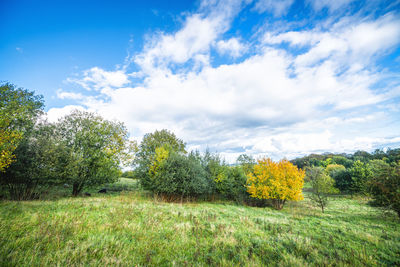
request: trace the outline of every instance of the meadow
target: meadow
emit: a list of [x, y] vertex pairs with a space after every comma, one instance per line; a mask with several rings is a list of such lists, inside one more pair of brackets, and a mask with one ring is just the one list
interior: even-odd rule
[[237, 205], [228, 201], [172, 203], [164, 202], [140, 189], [135, 180], [121, 178], [119, 182], [107, 186], [109, 193], [105, 194], [96, 193], [94, 188], [90, 197], [68, 197], [65, 189], [61, 189], [55, 194], [50, 194], [39, 200], [17, 202], [4, 200], [0, 201], [0, 266], [198, 266], [263, 266], [400, 266], [400, 225], [398, 217], [393, 213], [385, 213], [367, 204], [368, 199], [341, 195], [333, 198], [324, 213], [309, 200], [307, 191], [303, 201], [289, 203], [281, 210]]

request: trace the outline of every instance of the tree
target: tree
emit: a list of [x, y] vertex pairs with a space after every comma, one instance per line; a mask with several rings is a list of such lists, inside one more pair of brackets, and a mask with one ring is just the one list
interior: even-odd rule
[[282, 209], [287, 200], [292, 200], [297, 201], [303, 199], [302, 190], [304, 182], [305, 171], [300, 170], [287, 160], [282, 160], [277, 163], [268, 158], [264, 158], [257, 161], [259, 162], [254, 167], [254, 173], [248, 173], [247, 190], [253, 198], [264, 199], [271, 199], [273, 204], [276, 209]]
[[343, 165], [335, 164], [330, 164], [326, 166], [325, 170], [328, 175], [332, 177], [336, 175], [335, 174], [341, 171], [346, 170], [346, 169]]
[[253, 157], [246, 154], [241, 154], [237, 159], [236, 161], [238, 165], [240, 165], [243, 169], [244, 173], [247, 174], [253, 171], [254, 170], [254, 166], [256, 163]]
[[371, 180], [369, 182], [370, 188], [370, 192], [375, 201], [375, 204], [384, 208], [394, 210], [400, 218], [400, 164], [394, 164], [391, 166], [387, 164], [379, 164], [378, 168], [374, 170]]
[[249, 200], [249, 194], [247, 193], [246, 186], [247, 178], [245, 172], [241, 166], [226, 166], [226, 175], [223, 180], [219, 182], [220, 193], [224, 198], [235, 201], [237, 203], [243, 203]]
[[12, 199], [17, 200], [21, 200], [32, 199], [38, 195], [37, 189], [41, 186], [45, 186], [56, 183], [57, 174], [54, 170], [56, 169], [56, 157], [57, 153], [56, 148], [55, 132], [54, 125], [48, 123], [44, 121], [36, 124], [29, 132], [25, 132], [24, 136], [14, 152], [16, 156], [17, 160], [12, 163], [7, 169], [3, 175], [2, 181], [6, 186]]
[[149, 133], [144, 136], [142, 141], [139, 146], [136, 156], [135, 160], [133, 161], [135, 169], [135, 177], [141, 181], [143, 188], [151, 190], [152, 184], [151, 177], [149, 169], [153, 162], [156, 151], [156, 149], [164, 146], [168, 146], [168, 151], [175, 152], [185, 154], [185, 143], [181, 140], [176, 137], [173, 133], [166, 130], [162, 130], [160, 131], [156, 131], [153, 133]]
[[59, 171], [65, 182], [73, 184], [72, 192], [73, 196], [77, 196], [85, 186], [93, 186], [115, 181], [120, 171], [120, 164], [127, 159], [132, 148], [133, 144], [129, 143], [127, 131], [125, 127], [122, 123], [109, 121], [93, 113], [78, 111], [73, 111], [71, 114], [66, 116], [59, 121], [57, 125], [60, 153], [58, 160], [58, 164]]
[[21, 88], [17, 88], [16, 86], [9, 83], [0, 84], [0, 172], [4, 172], [5, 170], [15, 159], [14, 151], [23, 137], [24, 133], [35, 124], [37, 117], [41, 114], [43, 106], [43, 97], [27, 90]]
[[157, 149], [155, 158], [154, 156], [154, 161], [150, 168], [150, 185], [149, 187], [152, 192], [164, 194], [170, 197], [179, 196], [182, 202], [184, 197], [196, 197], [205, 194], [209, 192], [209, 185], [205, 172], [197, 158], [181, 154], [174, 151], [169, 151], [163, 147]]
[[321, 208], [322, 212], [324, 212], [324, 209], [328, 203], [328, 199], [329, 195], [338, 193], [339, 191], [334, 185], [335, 181], [329, 176], [323, 168], [319, 167], [312, 167], [307, 169], [306, 174], [307, 178], [311, 185], [312, 189], [310, 198]]
[[367, 188], [366, 188], [368, 181], [370, 178], [372, 173], [367, 163], [362, 162], [358, 160], [354, 162], [353, 166], [350, 170], [350, 174], [352, 178], [352, 180], [351, 191], [355, 193], [365, 193], [367, 192]]
[[342, 192], [352, 192], [352, 188], [353, 182], [350, 171], [346, 169], [341, 169], [343, 170], [338, 170], [334, 172], [331, 173], [332, 176], [330, 176], [334, 179], [335, 183], [335, 187], [339, 189]]

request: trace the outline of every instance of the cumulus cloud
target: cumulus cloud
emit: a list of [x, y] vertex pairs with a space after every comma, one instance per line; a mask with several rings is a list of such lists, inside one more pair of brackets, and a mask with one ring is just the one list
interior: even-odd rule
[[64, 90], [60, 89], [56, 91], [57, 97], [57, 98], [62, 99], [82, 100], [86, 97], [80, 93], [70, 92], [62, 91]]
[[[211, 46], [213, 45], [220, 35], [227, 31], [234, 16], [239, 12], [243, 2], [240, 0], [227, 0], [225, 1], [203, 1], [200, 8], [199, 12], [187, 17], [181, 29], [175, 33], [171, 34], [161, 33], [151, 36], [150, 40], [145, 46], [142, 53], [140, 53], [134, 57], [134, 62], [139, 66], [144, 74], [149, 74], [157, 71], [161, 68], [167, 68], [172, 64], [183, 64], [190, 60], [196, 63], [204, 62], [205, 55], [209, 54]], [[201, 59], [199, 62], [197, 59]]]
[[[376, 88], [376, 84], [390, 76], [375, 65], [376, 60], [400, 43], [400, 19], [391, 13], [376, 19], [353, 20], [345, 18], [332, 24], [324, 30], [316, 27], [309, 30], [274, 32], [267, 27], [265, 33], [250, 44], [256, 50], [239, 61], [228, 64], [213, 64], [212, 52], [226, 53], [235, 58], [242, 56], [247, 47], [240, 42], [241, 36], [226, 38], [225, 34], [229, 29], [234, 18], [248, 2], [234, 1], [210, 1], [202, 1], [198, 12], [187, 16], [180, 30], [174, 33], [159, 33], [149, 39], [142, 50], [132, 58], [139, 71], [132, 74], [124, 70], [108, 71], [95, 67], [87, 71], [73, 81], [88, 90], [98, 91], [99, 97], [85, 98], [81, 103], [86, 109], [95, 110], [108, 118], [124, 121], [133, 136], [139, 138], [145, 133], [164, 128], [170, 129], [187, 142], [190, 148], [208, 148], [213, 151], [219, 151], [231, 161], [241, 153], [249, 153], [257, 156], [266, 154], [275, 158], [292, 157], [307, 153], [328, 151], [339, 152], [360, 149], [371, 149], [377, 146], [400, 141], [393, 134], [397, 128], [393, 128], [386, 134], [367, 131], [386, 121], [388, 116], [386, 108], [394, 98], [399, 96], [398, 84], [392, 84], [383, 91]], [[68, 106], [62, 109], [51, 109], [48, 114], [55, 118], [72, 108]], [[78, 99], [82, 95], [59, 91], [59, 98]], [[138, 86], [132, 86], [131, 80], [135, 80]]]
[[61, 118], [71, 113], [72, 111], [77, 110], [85, 111], [88, 110], [83, 107], [84, 106], [74, 105], [68, 105], [61, 108], [53, 108], [49, 109], [47, 113], [47, 117], [48, 121], [52, 122], [56, 122]]
[[234, 58], [239, 57], [246, 51], [247, 47], [238, 40], [239, 39], [234, 37], [227, 40], [222, 40], [218, 41], [216, 45], [219, 52], [219, 53], [223, 54], [227, 54]]
[[120, 87], [125, 85], [129, 83], [129, 78], [127, 74], [123, 70], [109, 71], [104, 70], [98, 67], [94, 67], [84, 71], [82, 76], [84, 78], [71, 78], [67, 79], [68, 82], [75, 83], [79, 85], [88, 90], [99, 90], [105, 88], [116, 87]]

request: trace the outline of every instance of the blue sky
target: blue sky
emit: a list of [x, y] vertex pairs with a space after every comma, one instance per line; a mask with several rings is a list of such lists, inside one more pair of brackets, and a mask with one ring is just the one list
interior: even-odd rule
[[164, 128], [171, 130], [187, 142], [190, 149], [218, 151], [231, 162], [242, 152], [256, 156], [267, 155], [277, 159], [284, 157], [291, 158], [309, 153], [334, 152], [352, 152], [360, 149], [371, 151], [376, 148], [399, 147], [400, 140], [400, 1], [314, 0], [297, 1], [291, 0], [274, 1], [269, 0], [137, 1], [4, 1], [0, 2], [0, 80], [8, 81], [44, 95], [49, 120], [53, 121], [76, 108], [97, 112], [110, 119], [118, 119], [126, 124], [133, 139], [140, 140], [145, 133]]

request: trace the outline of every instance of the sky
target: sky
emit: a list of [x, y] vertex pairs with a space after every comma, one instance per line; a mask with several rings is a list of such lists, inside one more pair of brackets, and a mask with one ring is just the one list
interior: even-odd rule
[[167, 128], [186, 142], [189, 150], [218, 152], [229, 162], [234, 162], [237, 156], [244, 153], [258, 157], [267, 156], [277, 160], [283, 158], [290, 159], [312, 153], [351, 153], [358, 150], [372, 151], [378, 148], [400, 148], [400, 0], [384, 1], [330, 0], [258, 0], [132, 1], [115, 0], [111, 1], [46, 1], [0, 0], [0, 81], [7, 81], [43, 95], [49, 120], [55, 121], [75, 109], [97, 112], [105, 118], [124, 122], [132, 139], [140, 141], [144, 134]]

